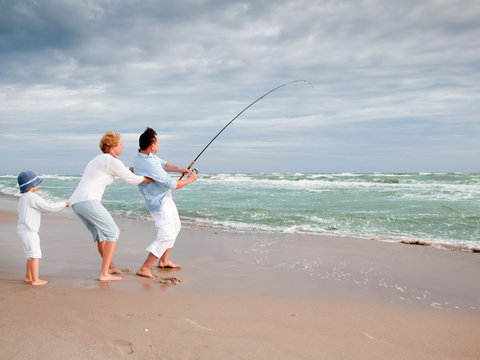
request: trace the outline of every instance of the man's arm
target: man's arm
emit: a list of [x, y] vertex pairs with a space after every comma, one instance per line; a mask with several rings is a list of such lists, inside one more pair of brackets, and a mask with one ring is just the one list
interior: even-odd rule
[[165, 166], [164, 167], [165, 171], [170, 172], [175, 172], [183, 174], [189, 173], [191, 171], [186, 168], [187, 167], [181, 168], [176, 166], [170, 163], [166, 162]]
[[185, 178], [181, 180], [178, 180], [177, 183], [176, 189], [180, 189], [187, 185], [188, 184], [192, 183], [197, 180], [197, 176], [196, 172], [188, 172], [188, 176]]
[[187, 168], [186, 167], [182, 168], [180, 168], [170, 163], [166, 162], [165, 167], [164, 165], [164, 170], [168, 172], [175, 172], [180, 173], [185, 175], [188, 174], [187, 178], [182, 179], [177, 181], [176, 189], [180, 189], [189, 184], [192, 183], [197, 180], [197, 175], [196, 173], [191, 171]]

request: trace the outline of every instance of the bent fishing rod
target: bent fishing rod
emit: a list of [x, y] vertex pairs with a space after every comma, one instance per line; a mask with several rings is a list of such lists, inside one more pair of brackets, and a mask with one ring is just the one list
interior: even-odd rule
[[[306, 80], [294, 80], [282, 84], [272, 89], [261, 96], [247, 106], [240, 112], [221, 129], [211, 140], [203, 149], [191, 163], [187, 168], [189, 171], [198, 159], [204, 152], [222, 132], [235, 120], [248, 109], [256, 103], [271, 93], [285, 86], [294, 83], [301, 82], [305, 82], [313, 87], [313, 84]], [[183, 175], [178, 179], [180, 180], [185, 176]], [[198, 172], [197, 168], [192, 171]]]

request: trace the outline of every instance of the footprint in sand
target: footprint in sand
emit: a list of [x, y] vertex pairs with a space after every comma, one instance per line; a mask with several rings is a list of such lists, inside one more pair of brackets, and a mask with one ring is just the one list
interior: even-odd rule
[[194, 327], [201, 330], [206, 331], [213, 331], [213, 329], [200, 325], [197, 321], [190, 319], [186, 318], [185, 321]]
[[110, 342], [112, 346], [118, 350], [121, 354], [128, 355], [133, 354], [134, 350], [133, 349], [133, 345], [131, 342], [124, 340], [114, 340]]
[[158, 274], [153, 274], [153, 278], [158, 281], [162, 284], [167, 285], [175, 285], [181, 282], [181, 279], [180, 279], [176, 277], [165, 277]]
[[180, 271], [181, 269], [181, 267], [180, 266], [176, 267], [166, 267], [158, 266], [157, 269], [158, 269], [157, 271], [166, 273], [171, 272]]

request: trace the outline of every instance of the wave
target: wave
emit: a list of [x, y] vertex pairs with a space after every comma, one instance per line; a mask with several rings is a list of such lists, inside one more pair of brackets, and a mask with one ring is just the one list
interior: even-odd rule
[[[198, 182], [175, 193], [175, 198], [182, 220], [204, 226], [220, 227], [234, 231], [247, 231], [349, 236], [380, 239], [384, 241], [423, 241], [435, 244], [447, 244], [472, 248], [480, 243], [480, 230], [478, 226], [478, 199], [480, 195], [480, 174], [426, 173], [413, 174], [393, 173], [385, 174], [323, 173], [200, 174]], [[118, 181], [108, 187], [103, 200], [106, 207], [115, 214], [140, 219], [148, 217], [143, 200], [136, 187]], [[63, 200], [69, 197], [82, 175], [54, 174], [43, 174], [44, 181], [38, 193], [53, 201]], [[16, 175], [0, 175], [0, 193], [19, 196]]]
[[378, 232], [358, 231], [339, 230], [338, 228], [331, 226], [316, 226], [309, 224], [299, 224], [285, 227], [262, 224], [255, 224], [238, 221], [212, 221], [208, 219], [196, 218], [183, 218], [181, 222], [186, 222], [191, 225], [204, 226], [215, 228], [219, 228], [225, 231], [246, 232], [256, 232], [292, 234], [304, 234], [326, 236], [336, 236], [360, 238], [385, 242], [389, 242], [402, 243], [412, 245], [421, 245], [447, 249], [458, 250], [473, 252], [480, 252], [480, 243], [476, 241], [470, 240], [452, 239], [433, 237], [425, 234], [421, 237], [410, 234], [383, 234]]
[[81, 175], [73, 175], [49, 174], [42, 174], [38, 177], [45, 179], [53, 179], [61, 181], [78, 181], [81, 179]]

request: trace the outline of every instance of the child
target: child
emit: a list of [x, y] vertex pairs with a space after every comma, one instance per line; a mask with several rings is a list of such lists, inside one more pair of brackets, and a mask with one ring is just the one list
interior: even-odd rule
[[24, 171], [18, 175], [18, 182], [21, 194], [18, 205], [18, 214], [19, 218], [17, 231], [23, 243], [24, 252], [27, 259], [26, 264], [26, 273], [24, 282], [37, 286], [41, 285], [45, 285], [49, 282], [38, 278], [39, 266], [39, 260], [42, 256], [40, 245], [40, 239], [38, 233], [40, 227], [41, 217], [41, 211], [55, 212], [69, 206], [69, 202], [51, 203], [34, 193], [38, 188], [38, 186], [43, 180], [37, 176], [31, 171]]

